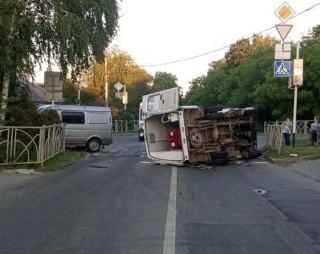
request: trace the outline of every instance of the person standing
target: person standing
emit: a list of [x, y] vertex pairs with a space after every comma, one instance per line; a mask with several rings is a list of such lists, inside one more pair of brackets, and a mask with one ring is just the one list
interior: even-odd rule
[[315, 142], [316, 144], [318, 140], [319, 130], [320, 132], [320, 126], [318, 122], [319, 122], [319, 116], [315, 115], [317, 116], [314, 116], [314, 122], [311, 124], [310, 133], [311, 146], [314, 146]]
[[290, 139], [292, 128], [292, 123], [289, 117], [288, 116], [284, 122], [283, 121], [282, 131], [284, 138], [285, 142], [285, 146], [288, 147], [292, 146], [291, 145]]

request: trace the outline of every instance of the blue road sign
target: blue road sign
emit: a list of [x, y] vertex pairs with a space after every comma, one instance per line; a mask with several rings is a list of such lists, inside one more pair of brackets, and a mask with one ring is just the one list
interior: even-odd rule
[[274, 77], [290, 77], [291, 73], [291, 61], [274, 61]]

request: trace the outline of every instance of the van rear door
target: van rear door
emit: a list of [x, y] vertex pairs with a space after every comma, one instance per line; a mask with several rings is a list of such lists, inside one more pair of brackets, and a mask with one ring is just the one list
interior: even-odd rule
[[143, 111], [151, 115], [154, 114], [159, 114], [166, 113], [177, 110], [179, 105], [179, 91], [178, 87], [170, 89], [169, 89], [150, 94], [143, 96]]

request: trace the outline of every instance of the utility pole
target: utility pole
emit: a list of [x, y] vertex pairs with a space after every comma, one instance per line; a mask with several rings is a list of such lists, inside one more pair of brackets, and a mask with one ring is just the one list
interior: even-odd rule
[[[295, 147], [296, 126], [296, 122], [297, 106], [298, 87], [296, 84], [294, 87], [294, 100], [293, 117], [293, 124], [292, 141], [292, 147]], [[300, 43], [298, 40], [297, 44], [296, 55], [296, 59], [299, 59], [299, 53]]]
[[297, 44], [296, 59], [294, 59], [293, 75], [294, 95], [294, 99], [293, 118], [293, 131], [292, 146], [295, 147], [296, 127], [297, 104], [298, 91], [298, 87], [302, 85], [303, 83], [303, 59], [300, 59], [299, 57], [300, 43], [298, 40]]
[[105, 53], [105, 78], [104, 76], [105, 82], [105, 106], [108, 107], [108, 70], [107, 55], [107, 48], [106, 46]]
[[80, 98], [81, 94], [81, 82], [82, 81], [78, 80], [78, 97], [76, 103], [76, 105], [80, 105], [81, 103], [81, 96]]

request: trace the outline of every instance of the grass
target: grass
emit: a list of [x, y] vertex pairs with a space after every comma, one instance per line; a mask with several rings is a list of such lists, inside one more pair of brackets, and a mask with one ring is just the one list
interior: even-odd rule
[[63, 168], [64, 166], [82, 159], [83, 158], [88, 154], [86, 152], [80, 151], [70, 150], [66, 150], [65, 153], [61, 153], [50, 159], [45, 162], [43, 166], [38, 165], [38, 166], [35, 170], [43, 172], [49, 172], [59, 170]]
[[12, 169], [19, 169], [23, 168], [28, 169], [33, 169], [38, 172], [49, 172], [56, 171], [61, 169], [65, 166], [69, 164], [80, 160], [85, 157], [87, 153], [83, 151], [78, 151], [70, 149], [66, 149], [65, 153], [61, 153], [46, 161], [42, 167], [40, 164], [13, 165], [3, 166], [2, 165], [1, 170]]
[[296, 140], [295, 147], [285, 147], [285, 146], [284, 142], [282, 145], [280, 154], [275, 150], [269, 150], [271, 149], [265, 150], [264, 149], [263, 154], [269, 157], [276, 159], [286, 159], [291, 158], [289, 159], [298, 158], [304, 158], [308, 157], [312, 159], [316, 159], [320, 158], [320, 147], [318, 147], [315, 143], [315, 146], [311, 146], [311, 142], [308, 140]]

